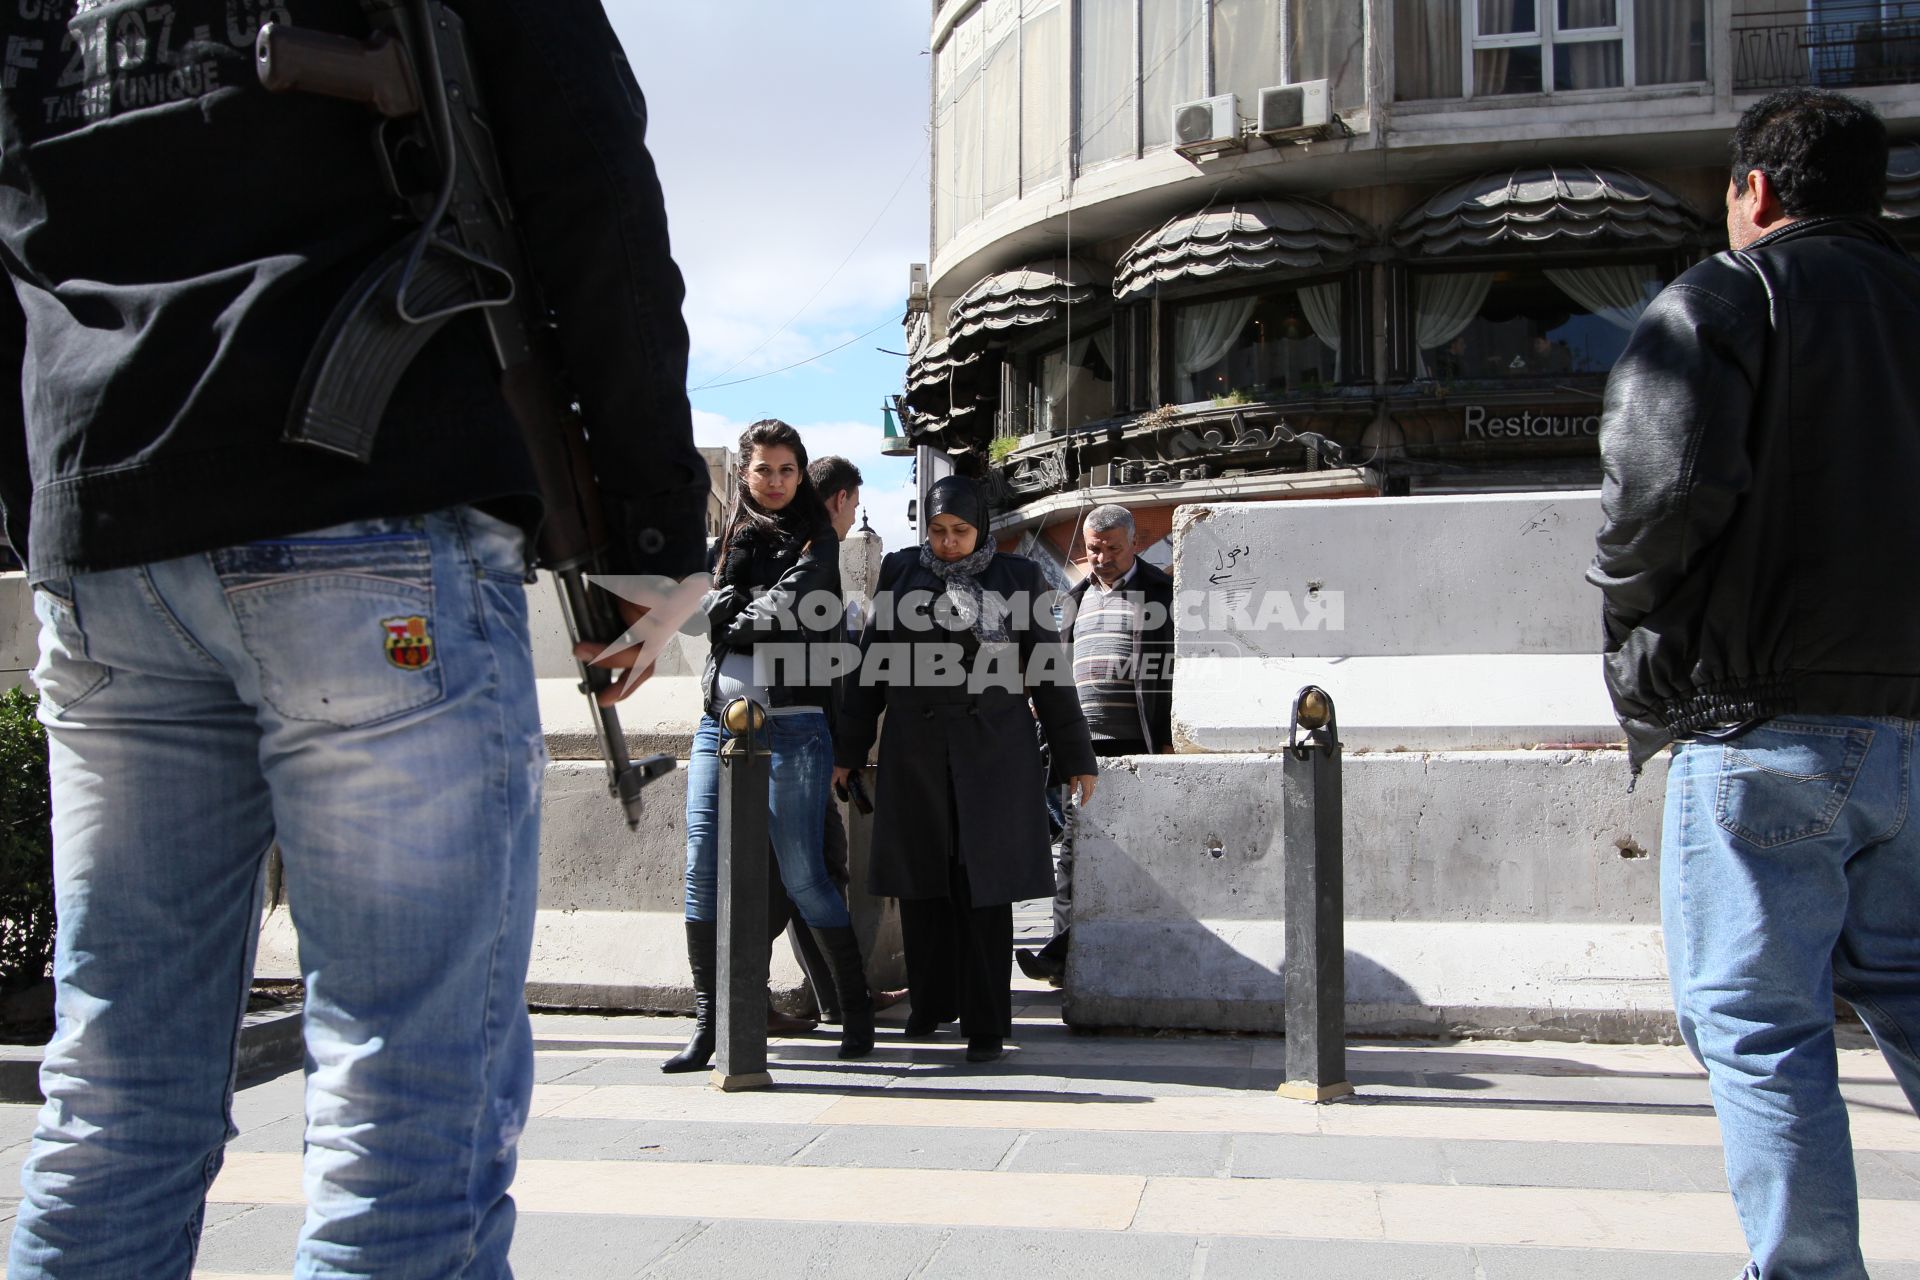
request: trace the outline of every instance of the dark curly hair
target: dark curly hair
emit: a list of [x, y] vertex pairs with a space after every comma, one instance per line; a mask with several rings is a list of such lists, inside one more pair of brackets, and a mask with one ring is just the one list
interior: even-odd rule
[[[739, 436], [737, 462], [742, 475], [735, 488], [733, 504], [727, 520], [727, 542], [730, 548], [746, 529], [783, 530], [787, 535], [804, 539], [812, 537], [820, 526], [832, 526], [824, 503], [808, 476], [808, 455], [798, 430], [778, 419], [766, 419], [753, 423]], [[792, 450], [800, 473], [797, 489], [786, 507], [777, 513], [768, 512], [753, 499], [743, 475], [752, 463], [755, 449], [780, 446]]]
[[1885, 199], [1888, 142], [1885, 126], [1869, 103], [1831, 91], [1796, 86], [1771, 94], [1746, 111], [1736, 126], [1731, 138], [1731, 174], [1734, 184], [1743, 186], [1749, 173], [1758, 170], [1768, 177], [1788, 217], [1877, 215]]

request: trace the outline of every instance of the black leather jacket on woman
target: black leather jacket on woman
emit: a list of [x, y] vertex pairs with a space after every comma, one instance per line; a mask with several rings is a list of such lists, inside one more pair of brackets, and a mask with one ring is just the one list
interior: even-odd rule
[[1609, 381], [1601, 433], [1605, 523], [1588, 579], [1604, 591], [1607, 681], [1636, 769], [1668, 742], [1702, 729], [1795, 714], [1920, 716], [1920, 595], [1911, 584], [1920, 559], [1920, 264], [1872, 222], [1857, 219], [1808, 219], [1768, 235], [1742, 251], [1721, 253], [1684, 273], [1647, 309]]
[[[715, 692], [719, 665], [730, 654], [754, 652], [756, 644], [779, 644], [789, 656], [801, 652], [801, 646], [846, 640], [838, 539], [830, 524], [821, 523], [806, 541], [761, 529], [746, 530], [736, 551], [721, 554], [714, 589], [706, 598], [710, 648], [702, 679], [703, 708], [716, 718], [723, 709]], [[827, 669], [808, 656], [808, 679], [792, 678], [768, 686], [771, 706], [818, 706], [832, 717], [837, 706], [836, 686], [831, 680], [811, 681], [813, 671]], [[794, 670], [782, 663], [772, 675]]]

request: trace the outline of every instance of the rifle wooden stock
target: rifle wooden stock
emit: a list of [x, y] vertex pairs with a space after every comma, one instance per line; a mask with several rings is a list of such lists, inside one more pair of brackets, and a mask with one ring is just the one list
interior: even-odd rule
[[261, 83], [271, 91], [304, 91], [361, 103], [389, 118], [407, 118], [422, 111], [422, 97], [404, 47], [384, 31], [366, 41], [269, 22], [259, 30], [255, 48], [257, 71]]

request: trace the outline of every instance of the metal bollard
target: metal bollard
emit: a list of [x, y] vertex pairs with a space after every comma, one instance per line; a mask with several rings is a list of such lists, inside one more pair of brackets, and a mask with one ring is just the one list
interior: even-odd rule
[[716, 1055], [709, 1082], [725, 1092], [771, 1087], [772, 1081], [767, 1069], [767, 930], [769, 915], [767, 862], [771, 757], [761, 738], [767, 717], [765, 708], [743, 697], [728, 704], [722, 718], [730, 737], [719, 753], [718, 907], [716, 978]]
[[1285, 923], [1284, 995], [1285, 1003], [1286, 1081], [1277, 1089], [1280, 1096], [1319, 1103], [1354, 1093], [1345, 1065], [1343, 870], [1341, 751], [1332, 699], [1322, 690], [1311, 685], [1297, 695], [1282, 770]]

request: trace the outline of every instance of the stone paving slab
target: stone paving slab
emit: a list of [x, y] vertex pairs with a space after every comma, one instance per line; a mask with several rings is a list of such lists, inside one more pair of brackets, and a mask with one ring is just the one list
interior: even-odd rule
[[[1051, 992], [1031, 991], [1008, 1061], [965, 1065], [954, 1037], [909, 1043], [883, 1018], [882, 1051], [863, 1063], [838, 1062], [832, 1033], [774, 1042], [774, 1090], [723, 1096], [698, 1075], [661, 1076], [657, 1065], [685, 1039], [685, 1018], [538, 1017], [539, 1088], [524, 1141], [514, 1268], [522, 1280], [715, 1277], [952, 1280], [991, 1276], [1203, 1280], [1368, 1276], [1368, 1280], [1731, 1279], [1743, 1265], [1703, 1077], [1684, 1050], [1666, 1046], [1385, 1042], [1350, 1046], [1360, 1102], [1315, 1108], [1272, 1096], [1285, 1046], [1255, 1037], [1074, 1036], [1058, 1025]], [[300, 1225], [301, 1078], [291, 1073], [244, 1087], [234, 1100], [238, 1136], [209, 1208], [201, 1278], [285, 1276]], [[1843, 1051], [1874, 1280], [1920, 1280], [1920, 1129], [1876, 1054]], [[0, 1107], [0, 1194], [14, 1186], [33, 1107]]]

